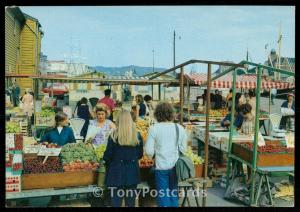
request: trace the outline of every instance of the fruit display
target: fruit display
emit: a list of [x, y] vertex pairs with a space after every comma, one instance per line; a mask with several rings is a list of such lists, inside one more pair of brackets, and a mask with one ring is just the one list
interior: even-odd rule
[[93, 146], [89, 144], [86, 144], [82, 142], [78, 143], [71, 143], [64, 145], [61, 151], [61, 156], [63, 164], [67, 164], [77, 160], [84, 161], [97, 162], [97, 159]]
[[60, 148], [60, 146], [54, 143], [44, 142], [41, 144], [44, 145], [48, 148]]
[[138, 132], [140, 132], [141, 135], [144, 142], [146, 142], [148, 134], [149, 124], [149, 122], [145, 120], [138, 118], [136, 121], [136, 125]]
[[263, 118], [268, 119], [269, 117], [269, 116], [268, 112], [264, 111], [260, 111], [260, 115], [259, 118]]
[[149, 158], [144, 155], [139, 161], [139, 164], [140, 168], [149, 168], [153, 166], [154, 165], [154, 161], [153, 160]]
[[[265, 144], [267, 145], [261, 146], [257, 146], [257, 151], [261, 153], [292, 153], [294, 152], [294, 148], [289, 148], [279, 145]], [[253, 143], [245, 142], [246, 143], [241, 143], [240, 145], [248, 149], [253, 150]]]
[[104, 153], [106, 149], [106, 144], [100, 144], [100, 145], [96, 147], [95, 151], [97, 158], [98, 162], [99, 161], [103, 158]]
[[194, 165], [199, 165], [204, 163], [204, 159], [203, 159], [199, 156], [193, 153], [193, 152], [190, 146], [188, 146], [188, 148], [186, 152], [183, 154], [188, 157], [193, 161]]
[[67, 164], [64, 164], [63, 169], [65, 172], [74, 171], [81, 171], [85, 170], [86, 171], [90, 170], [94, 170], [94, 171], [98, 169], [99, 167], [99, 163], [95, 162], [76, 160], [77, 161], [73, 161]]
[[218, 110], [210, 110], [210, 117], [225, 117], [226, 116], [228, 112], [227, 109], [220, 109]]
[[5, 131], [7, 133], [20, 133], [21, 131], [20, 124], [16, 122], [6, 122]]
[[47, 173], [49, 173], [63, 172], [63, 170], [61, 162], [59, 158], [57, 157], [49, 157], [45, 163], [43, 165], [44, 157], [39, 157], [37, 158], [25, 158], [24, 165], [24, 173], [27, 174]]

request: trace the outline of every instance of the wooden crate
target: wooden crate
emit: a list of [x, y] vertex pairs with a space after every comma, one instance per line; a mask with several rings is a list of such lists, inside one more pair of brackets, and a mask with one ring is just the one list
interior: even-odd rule
[[34, 125], [39, 126], [45, 126], [47, 127], [54, 126], [55, 122], [55, 116], [44, 117], [40, 116], [40, 113], [36, 113], [36, 124]]
[[[294, 153], [261, 153], [257, 152], [257, 166], [263, 167], [276, 166], [294, 166]], [[253, 154], [252, 150], [251, 150], [240, 145], [236, 143], [233, 143], [232, 150], [234, 155], [235, 155], [250, 163], [252, 163]]]
[[22, 189], [25, 190], [34, 189], [55, 188], [62, 188], [76, 186], [82, 186], [93, 185], [97, 183], [97, 181], [98, 173], [94, 171], [78, 171], [74, 172], [66, 172], [56, 173], [34, 174], [23, 174], [22, 177]]

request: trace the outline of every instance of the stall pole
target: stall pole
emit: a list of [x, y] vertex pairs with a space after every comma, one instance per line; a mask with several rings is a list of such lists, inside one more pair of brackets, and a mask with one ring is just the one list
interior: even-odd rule
[[154, 89], [153, 82], [151, 86], [152, 92], [152, 100], [154, 97]]
[[[209, 121], [210, 103], [210, 97], [211, 79], [211, 65], [209, 62], [208, 66], [207, 85], [207, 89], [206, 102], [207, 100], [206, 109], [206, 121], [205, 140], [205, 158], [204, 175], [204, 179], [205, 179], [203, 183], [203, 190], [205, 193], [207, 188], [206, 181], [208, 173], [208, 156], [209, 152], [208, 148], [209, 140]], [[206, 195], [203, 195], [203, 199], [202, 204], [203, 207], [206, 207]]]
[[159, 83], [158, 86], [159, 98], [159, 102], [161, 99], [161, 83]]
[[234, 69], [233, 71], [233, 75], [232, 92], [232, 98], [231, 111], [230, 130], [228, 146], [228, 156], [227, 163], [226, 180], [226, 189], [228, 188], [229, 184], [229, 180], [231, 169], [231, 156], [232, 144], [232, 140], [234, 129], [234, 121], [235, 105], [236, 87], [236, 69]]
[[[271, 113], [271, 89], [270, 87], [269, 96], [269, 116]], [[269, 118], [268, 123], [268, 135], [270, 135], [270, 126], [271, 122]]]
[[184, 71], [182, 66], [180, 69], [180, 123], [182, 126], [183, 122], [183, 114], [184, 98], [184, 87], [182, 86], [184, 86], [183, 82], [184, 84], [183, 79], [183, 73]]
[[255, 124], [255, 130], [253, 148], [253, 158], [252, 163], [251, 182], [250, 205], [256, 204], [255, 203], [254, 199], [255, 189], [255, 181], [257, 156], [257, 145], [258, 141], [259, 125], [259, 117], [260, 99], [261, 83], [261, 79], [262, 69], [260, 66], [258, 69], [257, 82], [256, 87], [257, 85], [256, 94], [256, 105]]
[[187, 98], [188, 104], [188, 122], [190, 122], [190, 89], [189, 82], [187, 79], [187, 93], [188, 91], [187, 96], [188, 100]]
[[53, 91], [54, 81], [52, 79], [52, 85], [51, 90], [52, 102], [53, 100]]

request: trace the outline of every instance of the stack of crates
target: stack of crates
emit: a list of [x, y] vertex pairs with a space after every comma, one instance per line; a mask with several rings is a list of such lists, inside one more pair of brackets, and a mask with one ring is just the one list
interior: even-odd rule
[[6, 192], [21, 192], [21, 176], [23, 168], [23, 134], [19, 134], [7, 133], [6, 136], [6, 188]]
[[28, 121], [28, 117], [26, 116], [21, 116], [19, 117], [15, 117], [11, 118], [10, 122], [11, 121], [16, 122], [20, 124], [21, 133], [25, 136], [29, 136], [29, 131], [30, 131], [29, 129], [30, 127], [28, 123], [29, 123]]

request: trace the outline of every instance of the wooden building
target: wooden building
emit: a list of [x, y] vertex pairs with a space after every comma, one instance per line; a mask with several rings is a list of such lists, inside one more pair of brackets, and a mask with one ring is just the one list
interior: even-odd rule
[[[17, 7], [7, 7], [5, 11], [5, 69], [6, 73], [17, 74], [39, 74], [39, 65], [41, 50], [41, 40], [43, 36], [43, 33], [41, 29], [41, 25], [37, 19], [30, 16], [24, 13]], [[33, 80], [29, 78], [19, 78], [15, 80], [21, 89], [21, 94], [23, 94], [26, 88], [34, 89]], [[12, 82], [7, 82], [8, 86]]]

